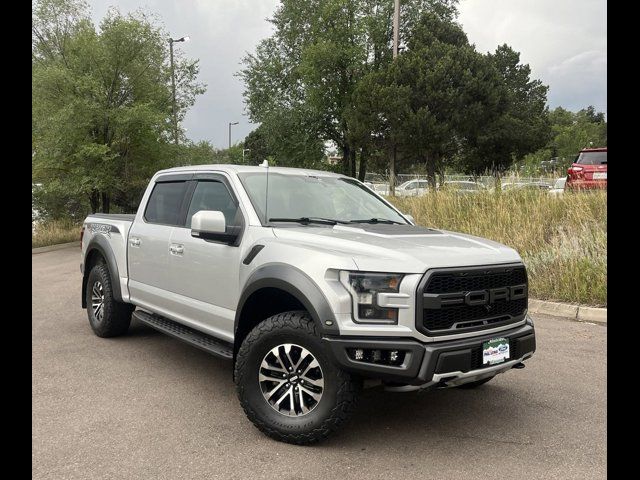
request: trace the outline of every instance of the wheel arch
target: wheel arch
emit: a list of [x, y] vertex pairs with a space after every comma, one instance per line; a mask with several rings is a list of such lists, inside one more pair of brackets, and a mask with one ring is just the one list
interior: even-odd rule
[[83, 264], [83, 275], [81, 296], [82, 308], [87, 308], [86, 297], [87, 282], [89, 274], [94, 265], [102, 259], [108, 268], [112, 286], [112, 289], [115, 300], [122, 302], [122, 297], [120, 285], [118, 266], [112, 249], [105, 237], [96, 234], [90, 241], [87, 247]]
[[271, 264], [258, 269], [250, 276], [241, 295], [236, 312], [234, 327], [234, 358], [243, 340], [253, 327], [268, 317], [285, 311], [298, 310], [306, 310], [313, 320], [319, 333], [337, 335], [339, 331], [335, 317], [326, 298], [318, 286], [303, 272], [289, 265]]

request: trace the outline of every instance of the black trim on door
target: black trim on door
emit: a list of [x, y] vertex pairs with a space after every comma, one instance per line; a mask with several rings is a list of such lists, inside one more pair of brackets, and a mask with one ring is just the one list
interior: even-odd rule
[[187, 186], [183, 199], [178, 217], [178, 225], [175, 227], [182, 228], [186, 228], [186, 220], [189, 208], [197, 183], [198, 182], [191, 180], [187, 180]]

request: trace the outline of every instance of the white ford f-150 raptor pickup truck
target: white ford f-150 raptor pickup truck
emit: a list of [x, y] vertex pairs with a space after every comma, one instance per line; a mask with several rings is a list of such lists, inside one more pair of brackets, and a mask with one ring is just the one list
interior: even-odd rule
[[304, 445], [324, 438], [343, 424], [353, 410], [363, 379], [371, 379], [394, 391], [452, 387], [474, 388], [511, 369], [524, 367], [523, 361], [532, 356], [536, 347], [533, 322], [528, 313], [527, 272], [517, 251], [495, 242], [468, 235], [413, 225], [413, 220], [362, 183], [347, 176], [321, 171], [263, 166], [205, 165], [166, 169], [153, 175], [135, 215], [92, 214], [84, 221], [82, 239], [82, 306], [87, 309], [90, 326], [99, 338], [126, 334], [132, 318], [234, 363], [234, 380], [240, 402], [250, 420], [265, 434], [282, 441]]

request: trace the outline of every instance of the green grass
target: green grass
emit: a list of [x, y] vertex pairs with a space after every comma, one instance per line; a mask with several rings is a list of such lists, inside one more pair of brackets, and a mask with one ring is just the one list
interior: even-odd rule
[[607, 306], [607, 238], [606, 191], [568, 194], [558, 197], [553, 197], [543, 192], [518, 192], [488, 193], [464, 195], [453, 192], [435, 192], [419, 197], [389, 198], [401, 211], [411, 214], [419, 225], [467, 233], [501, 242], [517, 250], [523, 258], [528, 270], [531, 296], [540, 299], [595, 306]]
[[32, 248], [40, 247], [76, 241], [79, 241], [81, 225], [75, 222], [68, 220], [55, 220], [36, 224], [35, 229], [32, 233]]

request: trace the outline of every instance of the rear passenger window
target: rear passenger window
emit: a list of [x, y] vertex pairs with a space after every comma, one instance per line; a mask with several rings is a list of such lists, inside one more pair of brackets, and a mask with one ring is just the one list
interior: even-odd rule
[[181, 206], [185, 195], [187, 183], [184, 181], [179, 182], [168, 182], [156, 183], [148, 201], [144, 217], [147, 222], [160, 224], [175, 225], [179, 225]]
[[230, 226], [234, 226], [240, 223], [236, 218], [238, 211], [237, 205], [226, 187], [222, 182], [216, 181], [198, 181], [193, 194], [186, 221], [186, 226], [190, 228], [193, 215], [201, 210], [220, 211], [224, 214], [226, 225]]

